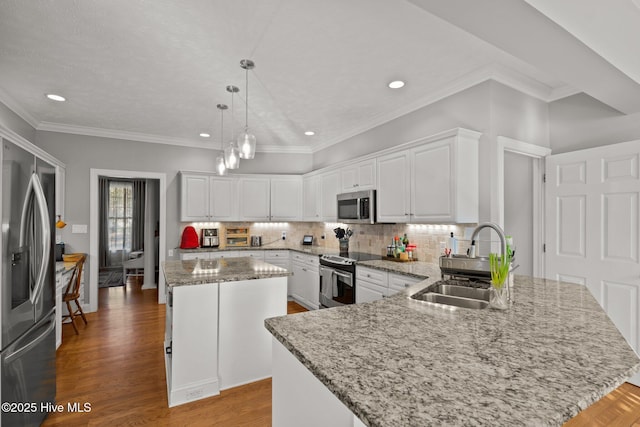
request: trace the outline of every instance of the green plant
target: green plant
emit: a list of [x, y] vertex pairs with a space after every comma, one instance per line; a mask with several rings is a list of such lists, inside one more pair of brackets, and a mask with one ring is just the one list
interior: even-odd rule
[[491, 281], [494, 287], [500, 290], [506, 282], [509, 272], [511, 261], [511, 257], [508, 253], [501, 257], [494, 253], [490, 253], [489, 256], [490, 267], [491, 277]]

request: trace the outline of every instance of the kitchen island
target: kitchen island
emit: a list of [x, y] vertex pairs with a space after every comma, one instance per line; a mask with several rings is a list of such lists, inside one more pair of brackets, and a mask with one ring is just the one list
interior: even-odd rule
[[640, 369], [640, 360], [586, 288], [575, 284], [516, 276], [514, 291], [515, 304], [507, 311], [436, 308], [407, 297], [440, 278], [433, 276], [400, 294], [380, 301], [269, 319], [264, 323], [273, 336], [273, 425], [395, 426], [443, 425], [560, 425], [620, 385]]
[[165, 361], [169, 407], [219, 394], [221, 390], [266, 378], [271, 376], [271, 337], [263, 326], [265, 318], [283, 315], [287, 313], [287, 276], [292, 274], [287, 270], [249, 257], [229, 258], [230, 259], [167, 261], [162, 263], [167, 285], [166, 323], [165, 332]]

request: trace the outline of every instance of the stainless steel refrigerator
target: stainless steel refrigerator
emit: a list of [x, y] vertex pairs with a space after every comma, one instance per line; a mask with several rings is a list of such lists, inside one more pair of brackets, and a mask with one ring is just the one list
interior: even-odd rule
[[55, 269], [54, 252], [55, 167], [21, 147], [6, 140], [1, 140], [2, 144], [2, 214], [1, 269], [0, 316], [1, 322], [0, 399], [3, 404], [0, 419], [1, 426], [39, 426], [47, 415], [47, 403], [55, 403]]

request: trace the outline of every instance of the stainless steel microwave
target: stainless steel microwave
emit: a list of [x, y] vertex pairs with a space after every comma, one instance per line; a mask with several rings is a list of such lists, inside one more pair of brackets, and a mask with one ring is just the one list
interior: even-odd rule
[[362, 191], [338, 194], [337, 197], [337, 218], [339, 222], [350, 223], [363, 223], [374, 224], [376, 221], [376, 190]]

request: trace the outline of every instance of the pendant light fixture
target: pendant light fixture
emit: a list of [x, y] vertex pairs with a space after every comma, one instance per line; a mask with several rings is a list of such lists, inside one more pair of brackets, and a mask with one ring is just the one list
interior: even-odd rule
[[216, 168], [218, 175], [227, 175], [227, 169], [226, 167], [223, 153], [224, 153], [223, 145], [224, 137], [223, 127], [224, 119], [223, 115], [225, 110], [228, 108], [226, 104], [217, 104], [217, 108], [221, 111], [221, 132], [220, 147], [221, 151], [219, 155], [217, 156], [216, 161]]
[[244, 132], [238, 136], [238, 144], [240, 151], [240, 157], [244, 159], [253, 159], [255, 155], [256, 145], [256, 137], [249, 132], [248, 121], [249, 102], [248, 99], [248, 72], [255, 67], [255, 63], [251, 60], [247, 59], [240, 60], [240, 65], [245, 71], [245, 84], [246, 82], [245, 91], [245, 123]]
[[227, 169], [236, 169], [239, 167], [240, 159], [240, 153], [237, 144], [235, 140], [233, 131], [234, 119], [234, 94], [240, 90], [235, 86], [230, 85], [226, 87], [227, 91], [231, 93], [231, 105], [232, 123], [231, 127], [232, 131], [232, 139], [227, 145], [224, 150], [224, 159]]

